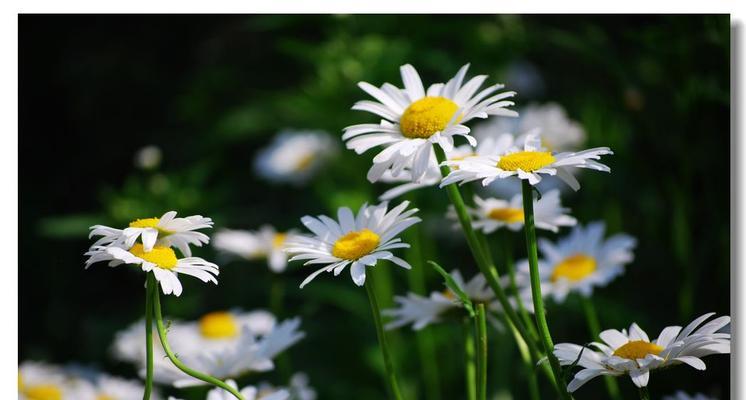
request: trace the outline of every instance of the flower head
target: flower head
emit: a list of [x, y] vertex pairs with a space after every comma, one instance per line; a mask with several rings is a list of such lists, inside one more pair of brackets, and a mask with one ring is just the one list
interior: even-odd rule
[[349, 208], [343, 207], [338, 210], [338, 222], [324, 215], [316, 217], [306, 216], [300, 220], [314, 235], [310, 236], [298, 235], [288, 240], [285, 251], [295, 255], [289, 260], [307, 260], [304, 265], [315, 264], [325, 265], [307, 277], [301, 284], [301, 288], [323, 272], [334, 272], [335, 276], [340, 274], [346, 266], [351, 265], [350, 271], [354, 283], [361, 287], [364, 283], [366, 275], [365, 266], [374, 266], [379, 259], [387, 260], [407, 269], [412, 268], [406, 261], [393, 255], [389, 250], [410, 247], [395, 236], [421, 220], [413, 215], [419, 210], [415, 209], [405, 210], [410, 203], [406, 201], [388, 211], [388, 203], [373, 206], [363, 205], [355, 216]]
[[129, 248], [134, 245], [137, 239], [141, 239], [145, 251], [149, 252], [155, 245], [166, 246], [173, 246], [179, 249], [186, 258], [191, 256], [190, 244], [199, 247], [209, 242], [209, 237], [205, 234], [197, 231], [201, 229], [212, 228], [213, 223], [211, 219], [197, 215], [181, 218], [176, 217], [176, 211], [168, 211], [159, 218], [155, 217], [151, 218], [138, 219], [130, 222], [128, 227], [122, 230], [101, 225], [92, 226], [89, 237], [102, 236], [91, 247], [106, 246], [111, 246]]
[[259, 152], [254, 165], [257, 174], [270, 181], [278, 183], [289, 183], [297, 185], [302, 185], [312, 178], [327, 161], [337, 153], [338, 144], [327, 133], [320, 131], [297, 131], [287, 130], [278, 134], [270, 145]]
[[283, 272], [287, 265], [287, 256], [283, 250], [286, 240], [294, 232], [278, 232], [273, 226], [266, 225], [261, 227], [258, 231], [230, 230], [226, 229], [217, 232], [214, 237], [213, 246], [223, 252], [235, 255], [248, 260], [253, 260], [266, 258], [271, 271], [278, 273]]
[[18, 396], [19, 400], [55, 400], [60, 399], [95, 400], [95, 392], [92, 385], [84, 379], [74, 376], [61, 367], [40, 362], [26, 361], [19, 366], [18, 379]]
[[[522, 149], [514, 146], [505, 152], [488, 156], [471, 157], [467, 159], [454, 161], [446, 161], [442, 164], [450, 166], [452, 170], [450, 174], [441, 181], [441, 187], [457, 182], [461, 184], [468, 182], [481, 180], [484, 187], [498, 179], [503, 179], [516, 176], [520, 179], [526, 180], [532, 185], [538, 184], [542, 179], [541, 175], [557, 176], [575, 190], [579, 189], [580, 185], [573, 175], [569, 171], [569, 167], [591, 169], [600, 171], [609, 172], [609, 167], [596, 161], [602, 155], [613, 154], [609, 148], [603, 147], [576, 152], [553, 153], [542, 147], [540, 135], [533, 133], [527, 136]], [[501, 135], [502, 140], [513, 140], [511, 135]]]
[[469, 134], [469, 128], [463, 124], [475, 118], [486, 118], [491, 115], [516, 116], [516, 112], [504, 108], [514, 104], [504, 99], [514, 96], [513, 92], [494, 93], [505, 86], [500, 84], [490, 86], [476, 93], [488, 76], [484, 75], [477, 76], [462, 84], [469, 66], [465, 64], [447, 84], [437, 83], [430, 86], [426, 91], [416, 70], [410, 64], [400, 67], [404, 90], [386, 82], [379, 88], [362, 81], [357, 85], [377, 101], [362, 100], [354, 104], [353, 109], [370, 112], [383, 118], [380, 123], [354, 125], [346, 128], [342, 139], [347, 141], [347, 147], [361, 154], [374, 147], [385, 146], [384, 150], [374, 157], [372, 166], [368, 173], [368, 179], [372, 182], [378, 181], [386, 170], [392, 169], [395, 175], [405, 167], [411, 167], [412, 181], [419, 182], [425, 175], [429, 166], [432, 145], [437, 144], [447, 151], [453, 149], [453, 136], [464, 136], [473, 146], [477, 143]]
[[[542, 257], [538, 263], [542, 294], [554, 297], [555, 301], [562, 302], [569, 292], [578, 292], [585, 296], [591, 296], [594, 287], [607, 285], [613, 279], [623, 273], [625, 264], [630, 263], [634, 258], [632, 251], [636, 245], [636, 239], [626, 234], [616, 234], [604, 240], [605, 224], [602, 222], [595, 222], [584, 227], [580, 225], [576, 226], [569, 235], [555, 243], [543, 238], [539, 239], [538, 244]], [[528, 260], [522, 260], [517, 265], [520, 284], [525, 285], [523, 291], [530, 292]]]
[[685, 364], [702, 371], [706, 367], [701, 357], [714, 354], [730, 354], [730, 334], [717, 332], [731, 321], [729, 316], [718, 317], [703, 325], [704, 321], [715, 314], [708, 313], [696, 319], [683, 329], [679, 326], [665, 327], [656, 340], [651, 341], [646, 333], [635, 323], [630, 326], [629, 331], [612, 329], [601, 332], [600, 337], [604, 343], [591, 343], [590, 348], [568, 343], [562, 343], [555, 345], [553, 353], [559, 360], [561, 365], [571, 365], [576, 364], [584, 369], [577, 373], [566, 389], [572, 393], [591, 379], [600, 375], [629, 376], [637, 387], [647, 387], [650, 371], [679, 364]]

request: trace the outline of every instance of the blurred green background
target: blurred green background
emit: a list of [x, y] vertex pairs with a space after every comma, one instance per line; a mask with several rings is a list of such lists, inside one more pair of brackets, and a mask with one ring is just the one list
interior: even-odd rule
[[[142, 274], [98, 265], [83, 271], [88, 226], [99, 223], [118, 227], [135, 218], [155, 216], [170, 210], [213, 217], [218, 227], [254, 229], [267, 222], [281, 229], [298, 227], [300, 217], [372, 201], [389, 186], [368, 183], [364, 176], [374, 152], [359, 156], [345, 149], [309, 187], [272, 185], [254, 176], [253, 157], [282, 127], [325, 129], [337, 138], [344, 126], [373, 121], [370, 115], [350, 110], [352, 103], [367, 96], [354, 85], [359, 81], [400, 84], [398, 66], [411, 62], [427, 82], [448, 80], [465, 62], [471, 62], [470, 76], [483, 73], [517, 91], [517, 105], [556, 100], [588, 133], [587, 147], [610, 146], [616, 155], [605, 158], [613, 174], [584, 173], [582, 190], [563, 199], [581, 222], [604, 218], [611, 232], [625, 231], [639, 238], [635, 259], [624, 276], [594, 294], [604, 328], [624, 328], [635, 320], [654, 337], [666, 325], [682, 325], [706, 311], [729, 314], [729, 16], [508, 16], [480, 15], [394, 16], [309, 15], [219, 16], [74, 16], [21, 15], [19, 19], [20, 227], [20, 303], [19, 360], [36, 359], [59, 363], [81, 362], [124, 376], [134, 376], [134, 367], [113, 361], [108, 351], [114, 333], [140, 317], [143, 307]], [[293, 370], [306, 371], [320, 398], [375, 399], [384, 397], [380, 357], [364, 290], [354, 286], [347, 275], [322, 276], [302, 291], [296, 288], [309, 271], [295, 263], [286, 274], [274, 276], [262, 262], [221, 262], [220, 286], [208, 286], [187, 278], [183, 297], [165, 299], [166, 314], [190, 320], [216, 308], [268, 308], [271, 279], [284, 280], [286, 290], [281, 317], [302, 316], [307, 338], [288, 351]], [[442, 324], [427, 330], [438, 366], [422, 365], [415, 334], [407, 328], [391, 334], [404, 389], [411, 398], [452, 399], [464, 398], [460, 325]], [[418, 229], [428, 257], [470, 276], [476, 271], [461, 235], [443, 224], [446, 194], [432, 187], [412, 195], [427, 222]], [[651, 388], [654, 398], [681, 389], [728, 397], [729, 357], [712, 356], [704, 373], [684, 366], [652, 375]], [[527, 397], [517, 350], [509, 336], [492, 331], [489, 390], [507, 399]], [[588, 342], [588, 335], [579, 302], [573, 297], [563, 305], [548, 305], [548, 318], [556, 342]], [[409, 272], [383, 264], [376, 271], [384, 304], [391, 305], [390, 294], [409, 291]], [[134, 168], [134, 153], [147, 144], [163, 149], [163, 162], [156, 172]], [[605, 398], [604, 383], [598, 378], [577, 391], [577, 399]], [[443, 289], [434, 271], [421, 269], [428, 291]], [[284, 375], [279, 371], [246, 378], [284, 384]], [[625, 378], [619, 384], [629, 398], [637, 392]], [[216, 260], [213, 248], [197, 249], [196, 255]], [[524, 253], [516, 239], [516, 255]]]

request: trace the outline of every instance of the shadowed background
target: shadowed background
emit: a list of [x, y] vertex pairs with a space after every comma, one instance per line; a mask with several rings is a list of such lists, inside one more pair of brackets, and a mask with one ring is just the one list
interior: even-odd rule
[[[398, 66], [411, 62], [427, 82], [446, 81], [466, 62], [471, 62], [470, 76], [483, 73], [517, 91], [516, 105], [553, 101], [560, 103], [588, 134], [587, 147], [610, 146], [616, 155], [605, 158], [613, 174], [585, 173], [581, 190], [562, 199], [581, 222], [604, 218], [611, 233], [624, 231], [639, 238], [636, 257], [623, 276], [593, 295], [604, 328], [624, 328], [635, 320], [653, 337], [666, 325], [682, 325], [706, 311], [729, 314], [729, 20], [727, 16], [178, 16], [61, 16], [25, 15], [19, 16], [20, 230], [20, 358], [92, 365], [123, 376], [135, 376], [133, 367], [113, 360], [108, 349], [115, 333], [140, 317], [143, 306], [142, 274], [98, 265], [82, 270], [90, 224], [122, 225], [135, 218], [160, 215], [168, 210], [211, 216], [218, 227], [254, 229], [267, 222], [281, 229], [299, 227], [299, 217], [372, 201], [389, 186], [368, 183], [364, 176], [374, 152], [359, 156], [345, 149], [308, 187], [270, 185], [253, 174], [253, 157], [282, 127], [323, 129], [338, 137], [346, 125], [373, 121], [368, 114], [349, 110], [354, 101], [367, 97], [355, 84], [359, 81], [400, 84]], [[297, 287], [309, 270], [294, 263], [284, 275], [273, 276], [263, 263], [221, 260], [208, 246], [195, 254], [221, 263], [220, 286], [205, 285], [193, 279], [183, 279], [184, 295], [164, 299], [166, 315], [192, 320], [215, 308], [268, 308], [271, 280], [283, 280], [285, 289], [281, 318], [301, 315], [306, 338], [287, 352], [292, 369], [306, 372], [321, 398], [383, 398], [382, 366], [364, 290], [354, 286], [348, 276], [321, 276], [301, 292]], [[443, 323], [427, 330], [438, 367], [422, 366], [415, 335], [408, 327], [391, 334], [403, 388], [410, 398], [464, 398], [460, 325]], [[476, 271], [461, 234], [442, 222], [448, 199], [434, 187], [411, 195], [427, 222], [419, 227], [427, 258], [470, 276]], [[684, 366], [651, 376], [651, 391], [655, 397], [681, 389], [728, 397], [729, 361], [726, 356], [712, 356], [704, 373]], [[489, 392], [521, 399], [527, 396], [518, 354], [509, 334], [490, 332]], [[565, 304], [548, 303], [548, 319], [556, 342], [589, 342], [580, 304], [572, 296]], [[383, 263], [375, 268], [384, 305], [391, 305], [391, 293], [404, 294], [408, 290], [408, 272]], [[132, 164], [135, 152], [147, 144], [163, 149], [163, 162], [157, 171], [141, 171]], [[598, 378], [577, 391], [578, 400], [605, 397], [603, 381]], [[243, 378], [244, 384], [265, 380], [284, 385], [282, 370]], [[427, 291], [443, 289], [439, 277], [426, 269]], [[626, 399], [636, 393], [627, 378], [619, 381]], [[523, 256], [522, 240], [514, 240], [516, 256]], [[180, 395], [199, 399], [200, 389]]]

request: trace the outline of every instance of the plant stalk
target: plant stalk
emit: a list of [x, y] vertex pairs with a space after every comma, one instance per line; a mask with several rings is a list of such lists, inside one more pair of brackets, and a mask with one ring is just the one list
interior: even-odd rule
[[487, 400], [487, 369], [488, 351], [485, 304], [479, 303], [476, 308], [475, 327], [476, 340], [477, 378], [477, 400]]
[[[588, 325], [589, 330], [593, 340], [598, 340], [601, 330], [597, 312], [591, 299], [588, 297], [581, 295], [581, 302]], [[610, 376], [604, 376], [605, 383], [611, 400], [623, 400], [621, 395], [619, 386], [615, 378]]]
[[157, 291], [156, 282], [152, 273], [146, 273], [146, 280], [145, 319], [146, 361], [146, 374], [145, 387], [143, 397], [144, 400], [149, 400], [151, 395], [153, 384], [153, 368], [154, 363], [153, 356], [153, 343], [152, 324], [153, 308], [152, 304], [153, 290]]
[[386, 339], [380, 313], [380, 309], [378, 303], [375, 292], [375, 288], [373, 280], [373, 274], [368, 273], [364, 285], [366, 289], [370, 304], [376, 330], [379, 343], [383, 357], [385, 370], [385, 375], [388, 385], [390, 397], [397, 400], [403, 400], [398, 386], [395, 370]]

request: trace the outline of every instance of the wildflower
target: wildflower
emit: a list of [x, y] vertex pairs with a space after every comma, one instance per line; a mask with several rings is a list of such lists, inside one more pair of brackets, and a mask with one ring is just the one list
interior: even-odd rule
[[60, 367], [40, 362], [26, 361], [19, 366], [18, 379], [18, 400], [62, 399], [93, 400], [96, 398], [92, 385], [88, 382], [73, 376]]
[[287, 263], [287, 256], [283, 249], [288, 236], [293, 234], [293, 232], [278, 232], [273, 226], [266, 225], [261, 227], [258, 231], [230, 230], [226, 229], [220, 231], [215, 234], [213, 243], [214, 247], [226, 253], [233, 254], [248, 260], [253, 260], [266, 258], [271, 271], [278, 273], [282, 272], [286, 269]]
[[306, 130], [299, 131], [287, 130], [279, 133], [268, 147], [260, 151], [255, 161], [254, 166], [258, 175], [272, 182], [279, 183], [289, 183], [297, 185], [304, 184], [316, 174], [319, 170], [337, 151], [337, 144], [326, 132]]

